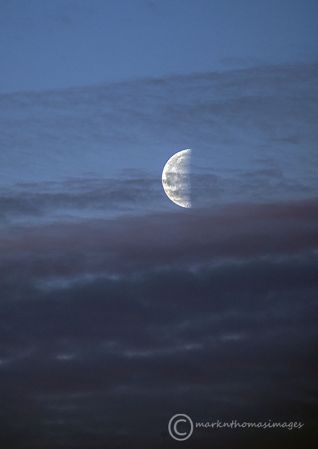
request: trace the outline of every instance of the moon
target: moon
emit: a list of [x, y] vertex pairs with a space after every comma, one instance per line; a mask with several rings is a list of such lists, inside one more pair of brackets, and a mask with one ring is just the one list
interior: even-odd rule
[[179, 206], [185, 208], [191, 208], [191, 196], [190, 173], [191, 149], [185, 149], [174, 154], [166, 163], [163, 169], [162, 176], [162, 183], [164, 191], [170, 200]]

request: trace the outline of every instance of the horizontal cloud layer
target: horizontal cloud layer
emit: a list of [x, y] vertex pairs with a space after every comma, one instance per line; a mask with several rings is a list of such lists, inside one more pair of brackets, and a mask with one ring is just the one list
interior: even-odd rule
[[[8, 229], [0, 239], [1, 256], [0, 311], [2, 319], [0, 346], [1, 393], [5, 406], [0, 413], [6, 429], [2, 437], [4, 443], [13, 442], [23, 449], [40, 442], [42, 447], [84, 447], [83, 435], [95, 441], [92, 447], [100, 448], [109, 444], [130, 448], [132, 441], [144, 446], [155, 439], [159, 447], [172, 445], [166, 434], [167, 421], [177, 411], [188, 413], [196, 420], [214, 420], [220, 418], [304, 420], [310, 432], [313, 415], [315, 384], [313, 352], [317, 335], [315, 316], [317, 312], [317, 201], [310, 200], [266, 205], [244, 204], [221, 208], [213, 212], [206, 210], [123, 217], [114, 219]], [[209, 435], [200, 434], [190, 444], [210, 447]], [[274, 432], [264, 443], [270, 444], [271, 438], [290, 445], [289, 436]], [[228, 447], [232, 444], [230, 436], [218, 435], [215, 441]], [[253, 447], [253, 438], [240, 436], [240, 444]], [[29, 436], [23, 443], [18, 433]]]

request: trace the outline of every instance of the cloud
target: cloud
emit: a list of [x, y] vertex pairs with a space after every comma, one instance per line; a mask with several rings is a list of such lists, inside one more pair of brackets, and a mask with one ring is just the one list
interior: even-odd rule
[[107, 217], [129, 211], [135, 214], [144, 210], [147, 206], [151, 208], [162, 194], [161, 184], [155, 179], [141, 173], [133, 176], [117, 179], [68, 179], [63, 182], [20, 183], [10, 189], [3, 189], [0, 195], [0, 216], [5, 226], [20, 221], [31, 223], [48, 222], [58, 220], [90, 217], [94, 216]]
[[[0, 241], [1, 254], [0, 311], [2, 322], [0, 330], [0, 357], [2, 409], [1, 418], [6, 425], [2, 440], [26, 449], [39, 440], [42, 447], [82, 447], [83, 435], [96, 442], [96, 448], [111, 443], [125, 449], [134, 442], [144, 446], [155, 438], [159, 447], [171, 447], [166, 431], [168, 419], [178, 410], [189, 414], [196, 420], [213, 420], [218, 418], [304, 420], [310, 429], [313, 417], [315, 383], [313, 354], [317, 335], [315, 322], [317, 285], [317, 201], [309, 201], [265, 204], [243, 204], [221, 208], [216, 211], [202, 210], [139, 216], [128, 216], [106, 220], [24, 227], [6, 230]], [[189, 445], [195, 448], [199, 440], [205, 448], [211, 443], [210, 436], [199, 435]], [[229, 436], [217, 435], [215, 440], [229, 448], [232, 444]], [[275, 442], [288, 437], [275, 433]], [[244, 436], [234, 442], [245, 447]]]
[[[315, 173], [317, 132], [316, 122], [317, 100], [317, 64], [296, 64], [260, 67], [216, 73], [208, 73], [131, 81], [112, 84], [51, 91], [18, 93], [0, 96], [1, 111], [5, 111], [1, 117], [0, 140], [1, 147], [0, 164], [2, 168], [1, 185], [10, 186], [23, 181], [39, 183], [50, 180], [62, 182], [71, 178], [89, 177], [99, 179], [110, 178], [107, 182], [116, 179], [120, 170], [141, 168], [152, 178], [159, 179], [163, 165], [173, 152], [190, 146], [193, 150], [193, 158], [197, 158], [219, 182], [217, 196], [236, 198], [240, 201], [251, 201], [251, 194], [257, 186], [258, 199], [305, 197], [317, 189], [317, 178]], [[269, 162], [272, 166], [272, 172], [265, 177], [259, 174], [268, 167]], [[209, 197], [216, 199], [212, 189], [207, 192]], [[251, 183], [247, 184], [247, 174], [251, 174]]]
[[[262, 67], [214, 74], [197, 74], [40, 93], [25, 92], [0, 97], [5, 115], [1, 131], [2, 171], [0, 202], [1, 231], [0, 242], [0, 417], [3, 429], [0, 441], [2, 447], [56, 449], [120, 447], [175, 447], [167, 433], [167, 421], [176, 412], [188, 413], [194, 420], [239, 419], [304, 420], [304, 433], [238, 434], [196, 434], [187, 447], [243, 447], [299, 447], [306, 446], [316, 414], [315, 350], [317, 339], [317, 210], [315, 160], [316, 65]], [[194, 145], [197, 149], [192, 185], [195, 208], [181, 211], [166, 201], [160, 183], [160, 169], [174, 150]]]
[[305, 201], [263, 205], [247, 204], [223, 207], [213, 212], [205, 209], [137, 216], [125, 216], [109, 220], [91, 220], [74, 223], [60, 223], [39, 227], [35, 226], [4, 232], [0, 241], [0, 247], [3, 251], [2, 262], [9, 272], [11, 263], [15, 268], [15, 273], [24, 263], [25, 257], [31, 256], [28, 260], [28, 270], [36, 269], [43, 275], [59, 276], [82, 273], [103, 272], [113, 275], [159, 267], [186, 266], [194, 267], [203, 263], [223, 259], [287, 255], [297, 254], [298, 251], [310, 251], [315, 247], [317, 236], [317, 203], [314, 199]]

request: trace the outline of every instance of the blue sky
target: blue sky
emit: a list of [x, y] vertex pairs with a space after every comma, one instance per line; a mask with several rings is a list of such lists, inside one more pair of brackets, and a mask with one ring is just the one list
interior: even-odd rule
[[[313, 197], [317, 187], [316, 171], [317, 157], [316, 147], [317, 49], [316, 17], [318, 9], [315, 2], [285, 1], [173, 1], [140, 0], [132, 1], [66, 0], [46, 1], [32, 0], [26, 1], [1, 1], [0, 31], [0, 57], [2, 61], [0, 76], [0, 164], [2, 168], [0, 183], [6, 195], [16, 195], [9, 190], [21, 183], [34, 183], [33, 190], [39, 193], [54, 184], [54, 191], [64, 191], [66, 183], [74, 187], [74, 180], [82, 179], [88, 189], [96, 189], [96, 183], [104, 182], [107, 189], [111, 179], [151, 179], [154, 196], [148, 194], [149, 202], [136, 200], [134, 210], [172, 207], [161, 194], [161, 170], [173, 152], [192, 147], [192, 190], [198, 207], [232, 201], [269, 201], [277, 199]], [[53, 200], [53, 211], [62, 213]], [[87, 208], [79, 208], [78, 213], [87, 213]]]
[[0, 0], [0, 58], [1, 62], [0, 91], [4, 92], [22, 90], [56, 88], [82, 85], [144, 77], [227, 69], [237, 67], [274, 63], [313, 61], [317, 56], [317, 2], [313, 0], [269, 0], [265, 2], [258, 0], [201, 0], [195, 1], [183, 0], [119, 0], [94, 0], [89, 2], [82, 0], [31, 0], [26, 2], [19, 0]]
[[[318, 124], [317, 3], [313, 1], [178, 1], [0, 0], [0, 401], [0, 448], [91, 449], [172, 449], [176, 447], [167, 430], [169, 419], [177, 412], [189, 414], [194, 422], [219, 420], [302, 422], [303, 430], [196, 431], [183, 448], [194, 449], [224, 448], [228, 449], [309, 448], [317, 428], [318, 194]], [[182, 209], [167, 198], [160, 183], [163, 166], [172, 154], [186, 148], [192, 148], [191, 195], [193, 208]]]
[[[92, 216], [113, 213], [162, 210], [168, 208], [173, 212], [177, 207], [169, 202], [161, 189], [161, 172], [166, 161], [174, 152], [188, 147], [192, 148], [192, 168], [191, 181], [195, 207], [215, 207], [222, 203], [247, 201], [266, 202], [275, 200], [313, 198], [317, 190], [317, 158], [316, 143], [318, 139], [316, 121], [317, 97], [317, 65], [301, 63], [292, 65], [264, 66], [217, 73], [194, 74], [123, 82], [51, 91], [13, 93], [0, 96], [0, 146], [0, 163], [2, 170], [0, 185], [5, 196], [3, 212], [7, 211], [11, 218], [16, 217], [16, 200], [22, 201], [22, 216], [39, 220], [39, 214], [27, 213], [30, 194], [33, 199], [32, 203], [42, 217], [51, 217], [51, 212], [60, 216], [63, 211], [69, 217], [88, 214]], [[127, 198], [124, 193], [132, 182], [136, 183], [135, 198], [131, 189]], [[83, 193], [87, 200], [83, 206]]]

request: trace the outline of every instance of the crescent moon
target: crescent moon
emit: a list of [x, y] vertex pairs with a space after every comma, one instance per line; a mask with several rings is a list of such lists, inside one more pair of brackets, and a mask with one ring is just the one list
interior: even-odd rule
[[191, 149], [185, 149], [174, 154], [166, 163], [163, 169], [162, 176], [162, 184], [165, 192], [169, 199], [180, 207], [191, 208], [191, 189], [189, 173], [190, 173]]

